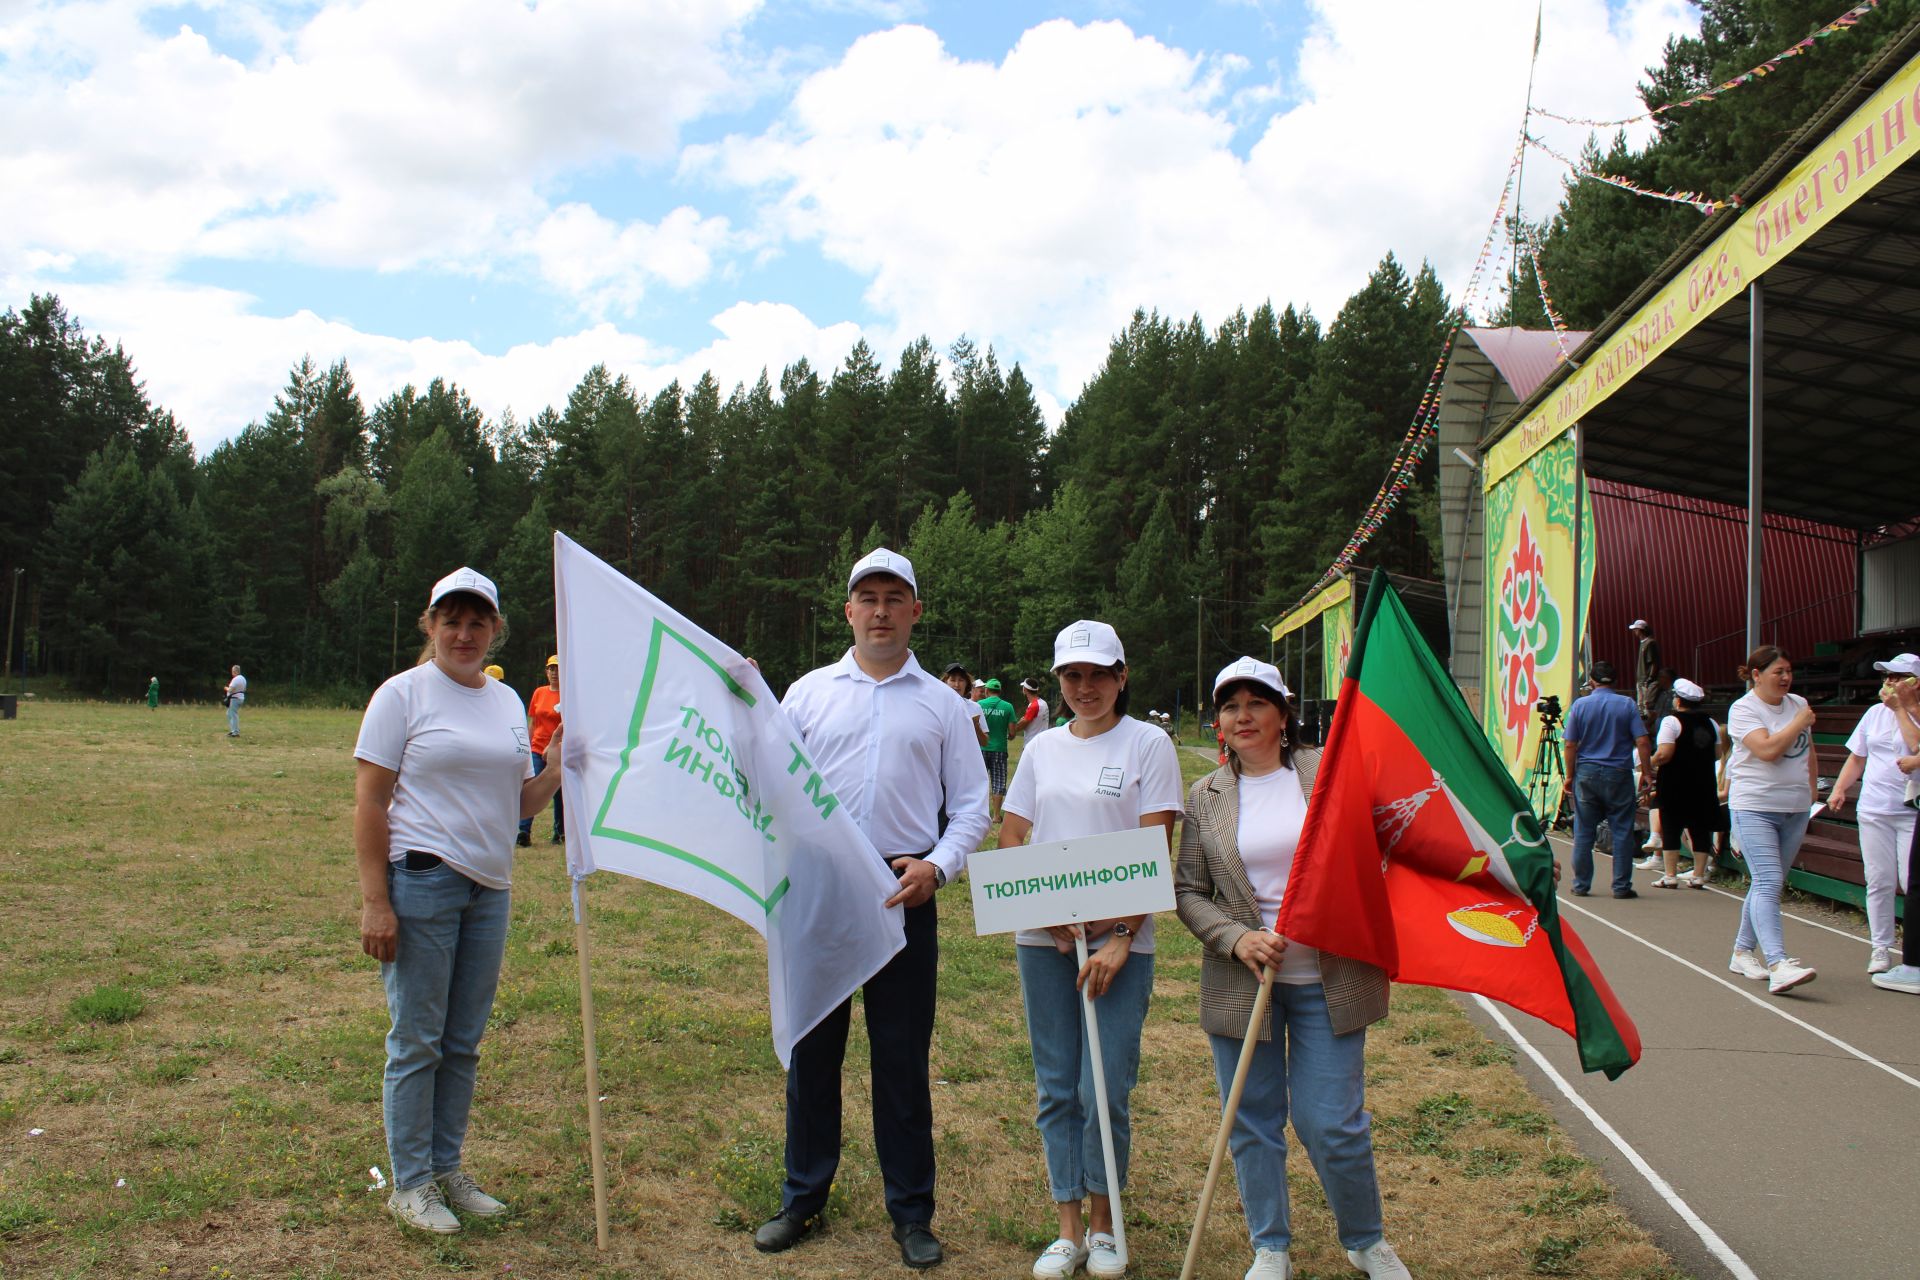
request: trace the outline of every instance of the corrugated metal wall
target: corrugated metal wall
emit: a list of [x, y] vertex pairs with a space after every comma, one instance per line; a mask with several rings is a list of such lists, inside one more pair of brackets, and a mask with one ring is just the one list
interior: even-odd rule
[[[1590, 480], [1598, 550], [1591, 615], [1593, 657], [1612, 661], [1624, 676], [1632, 671], [1637, 649], [1627, 626], [1638, 616], [1652, 622], [1665, 664], [1705, 685], [1731, 683], [1745, 651], [1746, 510], [1736, 507], [1595, 478]], [[1801, 658], [1810, 657], [1815, 643], [1851, 639], [1857, 630], [1858, 545], [1853, 530], [1769, 515], [1765, 535], [1763, 581], [1763, 637]]]

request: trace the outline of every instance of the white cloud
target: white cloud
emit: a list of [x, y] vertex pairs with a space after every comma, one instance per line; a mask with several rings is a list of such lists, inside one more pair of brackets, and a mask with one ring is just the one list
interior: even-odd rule
[[[966, 333], [1025, 363], [1039, 383], [1065, 400], [1099, 367], [1109, 339], [1137, 306], [1217, 321], [1240, 304], [1303, 302], [1327, 320], [1389, 249], [1410, 267], [1430, 258], [1457, 297], [1489, 222], [1519, 127], [1535, 13], [1531, 0], [1489, 0], [1470, 9], [1405, 0], [1361, 6], [1322, 0], [1292, 83], [1238, 83], [1250, 73], [1243, 57], [1200, 57], [1135, 34], [1121, 23], [1046, 22], [1028, 31], [999, 64], [958, 60], [931, 30], [907, 26], [867, 36], [801, 85], [784, 117], [767, 133], [688, 150], [686, 169], [758, 191], [768, 233], [818, 249], [869, 279], [866, 295], [892, 337]], [[1624, 115], [1638, 108], [1632, 86], [1670, 32], [1692, 25], [1681, 0], [1637, 0], [1611, 21], [1602, 0], [1557, 5], [1541, 54], [1539, 101], [1567, 113]], [[1265, 98], [1287, 101], [1243, 157], [1234, 147], [1235, 127]], [[1530, 210], [1546, 209], [1552, 184], [1533, 157]]]
[[654, 225], [639, 220], [620, 226], [581, 203], [569, 203], [553, 211], [527, 238], [528, 253], [537, 261], [541, 277], [597, 315], [632, 309], [653, 280], [684, 289], [706, 278], [713, 268], [715, 254], [727, 248], [731, 240], [728, 220], [723, 217], [702, 217], [693, 207], [678, 207]]
[[[289, 316], [260, 316], [249, 296], [229, 290], [159, 283], [144, 285], [61, 285], [61, 301], [84, 330], [125, 346], [153, 402], [174, 412], [202, 453], [265, 415], [303, 352], [323, 366], [345, 359], [366, 408], [410, 382], [421, 389], [436, 376], [458, 384], [490, 418], [511, 408], [523, 421], [548, 405], [561, 410], [570, 391], [596, 362], [630, 378], [637, 391], [650, 395], [677, 378], [687, 387], [709, 370], [727, 394], [737, 382], [752, 385], [764, 367], [776, 382], [783, 367], [804, 357], [823, 375], [836, 366], [862, 334], [856, 323], [817, 325], [792, 305], [736, 302], [709, 321], [715, 336], [699, 349], [673, 350], [605, 323], [547, 341], [517, 345], [497, 355], [483, 353], [468, 342], [371, 334], [305, 310]], [[45, 283], [0, 278], [11, 295], [52, 291]]]
[[266, 30], [264, 12], [246, 15], [267, 52], [253, 65], [236, 61], [185, 26], [164, 37], [147, 34], [137, 0], [102, 0], [91, 4], [34, 6], [0, 22], [0, 163], [10, 176], [0, 190], [0, 269], [22, 266], [28, 252], [59, 253], [151, 272], [197, 254], [388, 270], [421, 265], [485, 272], [549, 215], [543, 192], [562, 175], [622, 163], [669, 164], [685, 122], [748, 93], [736, 36], [759, 0], [701, 0], [673, 5], [600, 0], [530, 6], [510, 0], [342, 0], [293, 28]]

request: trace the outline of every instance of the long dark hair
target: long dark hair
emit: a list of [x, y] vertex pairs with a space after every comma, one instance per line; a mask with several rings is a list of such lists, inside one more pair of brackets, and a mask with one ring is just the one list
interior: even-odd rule
[[[1283, 715], [1280, 762], [1283, 767], [1291, 767], [1294, 748], [1298, 741], [1299, 720], [1290, 701], [1263, 684], [1252, 680], [1239, 680], [1228, 683], [1216, 691], [1214, 699], [1215, 719], [1218, 723], [1221, 706], [1234, 694], [1244, 692], [1278, 708]], [[1228, 766], [1237, 778], [1242, 773], [1242, 765], [1238, 754], [1231, 745], [1227, 745]]]

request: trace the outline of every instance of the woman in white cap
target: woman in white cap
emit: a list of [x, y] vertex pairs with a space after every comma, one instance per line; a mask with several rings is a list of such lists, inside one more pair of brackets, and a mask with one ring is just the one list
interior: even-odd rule
[[1810, 820], [1810, 807], [1821, 802], [1812, 733], [1816, 717], [1805, 698], [1792, 693], [1792, 659], [1777, 645], [1762, 645], [1749, 655], [1739, 674], [1751, 687], [1729, 710], [1728, 733], [1732, 746], [1728, 769], [1731, 822], [1750, 877], [1728, 970], [1753, 980], [1766, 980], [1771, 994], [1782, 994], [1816, 978], [1816, 970], [1785, 953], [1780, 900], [1788, 870], [1796, 858]]
[[[380, 961], [391, 1019], [383, 1087], [383, 1108], [393, 1187], [387, 1206], [403, 1224], [442, 1235], [462, 1229], [454, 1210], [479, 1218], [503, 1215], [507, 1207], [484, 1192], [462, 1168], [462, 1150], [475, 1085], [479, 1043], [493, 1005], [509, 917], [509, 891], [517, 823], [544, 808], [560, 784], [559, 768], [534, 776], [524, 707], [511, 687], [484, 674], [488, 654], [507, 634], [493, 581], [464, 566], [435, 584], [419, 625], [427, 640], [416, 666], [385, 681], [369, 702], [357, 740], [354, 831], [362, 904], [361, 933], [364, 953]], [[557, 727], [547, 749], [557, 765], [563, 736]]]
[[1870, 975], [1885, 973], [1895, 966], [1895, 891], [1907, 892], [1905, 857], [1914, 838], [1916, 811], [1906, 803], [1907, 779], [1898, 766], [1900, 758], [1920, 752], [1920, 729], [1898, 698], [1898, 686], [1920, 676], [1920, 655], [1902, 654], [1888, 662], [1875, 662], [1875, 668], [1887, 676], [1880, 691], [1880, 702], [1863, 715], [1846, 744], [1849, 754], [1828, 796], [1827, 805], [1836, 815], [1842, 813], [1855, 783], [1860, 783], [1857, 817], [1871, 949], [1867, 970]]
[[[1664, 874], [1653, 882], [1654, 887], [1676, 888], [1686, 884], [1704, 891], [1710, 879], [1714, 831], [1719, 815], [1717, 765], [1724, 755], [1724, 740], [1717, 721], [1699, 709], [1707, 697], [1702, 687], [1687, 678], [1673, 681], [1674, 710], [1662, 718], [1656, 731], [1655, 770], [1655, 811], [1664, 861]], [[1692, 844], [1693, 870], [1690, 878], [1677, 875], [1678, 848], [1684, 831]]]
[[[1095, 1097], [1080, 991], [1097, 1001], [1097, 1020], [1118, 1177], [1125, 1183], [1130, 1145], [1129, 1095], [1137, 1076], [1141, 1032], [1152, 992], [1154, 929], [1152, 916], [1136, 916], [1084, 925], [1090, 956], [1084, 967], [1077, 960], [1074, 927], [1021, 931], [1015, 941], [1038, 1096], [1036, 1123], [1041, 1135], [1060, 1235], [1033, 1264], [1038, 1280], [1073, 1275], [1083, 1264], [1093, 1276], [1118, 1277], [1126, 1271], [1117, 1249]], [[1028, 741], [1004, 803], [999, 847], [1076, 838], [1142, 827], [1162, 827], [1171, 846], [1172, 824], [1180, 812], [1181, 777], [1176, 752], [1167, 735], [1128, 715], [1128, 672], [1120, 637], [1104, 622], [1081, 619], [1056, 636], [1053, 671], [1074, 718], [1064, 731], [1045, 733]]]
[[1287, 1280], [1291, 1274], [1286, 1125], [1289, 1119], [1314, 1165], [1350, 1263], [1376, 1280], [1401, 1280], [1411, 1275], [1383, 1234], [1383, 1216], [1364, 1090], [1365, 1028], [1388, 1013], [1388, 982], [1383, 970], [1295, 943], [1273, 932], [1303, 824], [1320, 752], [1297, 747], [1297, 724], [1281, 674], [1272, 664], [1244, 656], [1221, 671], [1213, 684], [1216, 718], [1224, 733], [1227, 763], [1192, 785], [1175, 876], [1178, 914], [1203, 945], [1200, 1016], [1209, 1037], [1221, 1098], [1227, 1097], [1264, 973], [1273, 973], [1269, 1023], [1258, 1029], [1259, 1040], [1231, 1135], [1231, 1151], [1254, 1254], [1246, 1280]]

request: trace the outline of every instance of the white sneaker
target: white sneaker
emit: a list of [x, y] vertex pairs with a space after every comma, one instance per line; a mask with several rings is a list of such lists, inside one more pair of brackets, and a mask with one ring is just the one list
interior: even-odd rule
[[1920, 967], [1901, 964], [1884, 973], [1872, 975], [1871, 981], [1874, 985], [1881, 988], [1911, 994], [1920, 995]]
[[456, 1170], [437, 1179], [448, 1203], [460, 1212], [480, 1217], [495, 1217], [509, 1213], [508, 1206], [482, 1191], [472, 1177], [464, 1172]]
[[420, 1186], [405, 1190], [396, 1190], [388, 1198], [387, 1207], [403, 1224], [436, 1234], [454, 1234], [462, 1229], [460, 1222], [448, 1208], [444, 1194], [438, 1183], [430, 1181]]
[[1292, 1280], [1289, 1252], [1262, 1248], [1257, 1250], [1253, 1264], [1245, 1274], [1244, 1280]]
[[1634, 862], [1635, 869], [1645, 870], [1664, 866], [1664, 859], [1661, 853], [1655, 852]]
[[1874, 947], [1866, 970], [1870, 975], [1885, 973], [1894, 967], [1894, 962], [1890, 948]]
[[1801, 964], [1793, 958], [1786, 958], [1769, 966], [1768, 977], [1769, 994], [1781, 994], [1793, 988], [1814, 980], [1817, 974], [1815, 969]]
[[1366, 1249], [1346, 1251], [1349, 1262], [1374, 1280], [1411, 1280], [1411, 1274], [1390, 1245], [1384, 1239]]
[[1729, 970], [1737, 975], [1756, 980], [1769, 978], [1769, 970], [1757, 952], [1753, 950], [1735, 949], [1729, 964]]
[[1118, 1254], [1116, 1239], [1112, 1235], [1102, 1232], [1089, 1233], [1087, 1244], [1088, 1248], [1087, 1271], [1090, 1276], [1110, 1278], [1124, 1276], [1127, 1267]]
[[1056, 1280], [1073, 1275], [1084, 1265], [1089, 1255], [1086, 1246], [1062, 1237], [1054, 1241], [1036, 1260], [1031, 1270], [1035, 1280]]

